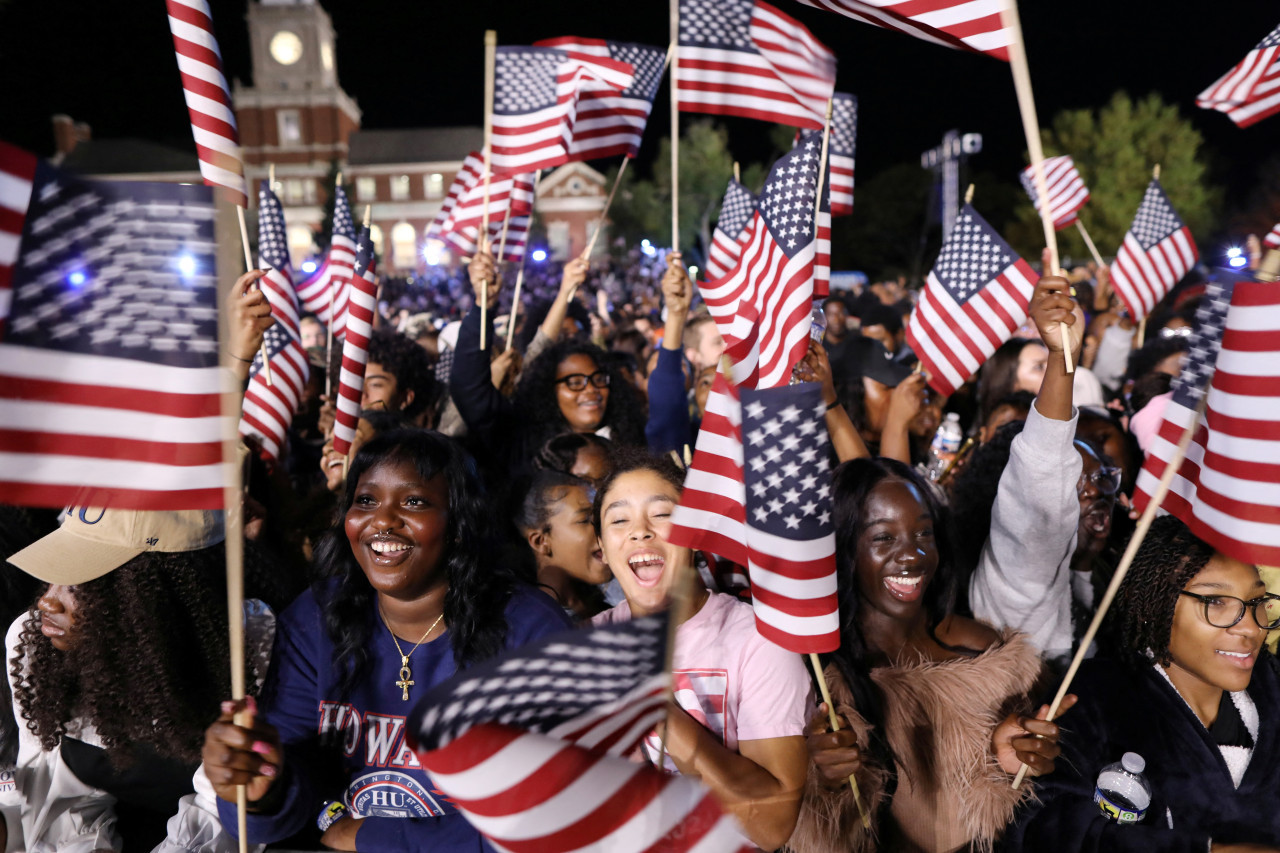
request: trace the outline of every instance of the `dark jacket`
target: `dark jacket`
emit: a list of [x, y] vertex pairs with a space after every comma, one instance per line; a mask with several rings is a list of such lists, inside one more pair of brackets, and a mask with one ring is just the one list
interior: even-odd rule
[[[1080, 697], [1078, 704], [1061, 718], [1063, 754], [1054, 773], [1039, 780], [1037, 792], [1042, 803], [1024, 808], [1006, 837], [1008, 850], [1041, 853], [1060, 851], [1121, 851], [1139, 853], [1206, 853], [1211, 841], [1280, 845], [1280, 679], [1275, 658], [1263, 649], [1247, 691], [1259, 712], [1259, 731], [1250, 763], [1238, 789], [1234, 787], [1222, 754], [1207, 731], [1174, 688], [1152, 667], [1130, 668], [1110, 660], [1085, 661], [1071, 690]], [[1134, 826], [1120, 826], [1105, 819], [1091, 799], [1099, 771], [1131, 750], [1146, 759], [1145, 774], [1154, 792], [1144, 821]]]

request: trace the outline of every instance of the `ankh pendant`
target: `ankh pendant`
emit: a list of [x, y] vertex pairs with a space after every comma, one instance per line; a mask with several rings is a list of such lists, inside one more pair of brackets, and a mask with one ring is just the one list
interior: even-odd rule
[[409, 697], [409, 686], [416, 684], [411, 678], [411, 672], [408, 666], [408, 658], [402, 655], [402, 666], [399, 673], [399, 679], [396, 683], [396, 686], [402, 688], [402, 700], [408, 701]]

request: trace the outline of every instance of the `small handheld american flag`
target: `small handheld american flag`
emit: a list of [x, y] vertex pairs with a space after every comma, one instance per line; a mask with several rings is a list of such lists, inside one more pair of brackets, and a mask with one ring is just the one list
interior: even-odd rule
[[1199, 257], [1198, 250], [1190, 232], [1171, 205], [1158, 179], [1153, 179], [1146, 189], [1143, 199], [1111, 267], [1112, 284], [1133, 319], [1140, 320], [1149, 314], [1152, 309], [1191, 268]]
[[681, 111], [740, 116], [821, 131], [825, 125], [826, 104], [833, 94], [836, 63], [834, 54], [811, 34], [802, 24], [762, 0], [680, 0], [679, 21], [677, 96]]
[[347, 315], [347, 332], [343, 345], [333, 437], [333, 448], [336, 453], [347, 456], [356, 433], [368, 356], [369, 341], [372, 335], [372, 323], [376, 304], [377, 280], [374, 251], [369, 229], [362, 228], [358, 243]]
[[1195, 534], [1218, 550], [1246, 563], [1280, 565], [1280, 397], [1280, 283], [1255, 281], [1221, 271], [1206, 287], [1205, 299], [1198, 309], [1184, 368], [1171, 387], [1173, 393], [1136, 484], [1135, 505], [1141, 510], [1148, 503], [1186, 427], [1194, 422], [1203, 399], [1204, 415], [1161, 507], [1185, 522]]
[[747, 225], [751, 222], [755, 208], [755, 196], [736, 179], [730, 179], [721, 206], [720, 215], [713, 233], [712, 244], [708, 253], [706, 268], [708, 278], [713, 279], [721, 278], [731, 270], [740, 256], [745, 238]]
[[929, 385], [945, 396], [953, 393], [1024, 323], [1037, 277], [1030, 267], [968, 203], [959, 212], [953, 232], [943, 246], [907, 324], [906, 338], [929, 375]]
[[1277, 223], [1273, 228], [1266, 236], [1263, 241], [1264, 246], [1270, 249], [1275, 249], [1280, 248], [1280, 223]]
[[1247, 127], [1280, 111], [1280, 25], [1246, 55], [1244, 59], [1198, 96], [1196, 105], [1208, 109], [1215, 109], [1225, 113], [1240, 127]]
[[1010, 60], [1008, 48], [1014, 37], [999, 15], [1004, 2], [964, 0], [798, 0], [804, 4], [834, 12], [856, 20], [887, 29], [895, 30], [939, 45], [986, 54], [1005, 61]]
[[828, 168], [829, 172], [831, 216], [843, 216], [853, 214], [857, 115], [857, 98], [849, 93], [836, 92], [833, 97], [833, 110], [831, 126]]
[[333, 337], [340, 338], [345, 334], [347, 308], [356, 252], [356, 232], [346, 192], [339, 183], [334, 187], [335, 199], [331, 241], [323, 263], [312, 275], [297, 284], [297, 291], [303, 310], [317, 316], [325, 326], [330, 326]]
[[[1078, 212], [1089, 199], [1089, 192], [1071, 157], [1067, 156], [1045, 158], [1043, 165], [1049, 198], [1049, 212], [1055, 228], [1060, 229], [1071, 225], [1078, 220]], [[1037, 211], [1041, 210], [1034, 180], [1034, 168], [1028, 165], [1020, 175], [1021, 182]]]
[[157, 183], [88, 181], [67, 175], [24, 151], [0, 142], [0, 485], [8, 503], [59, 507], [84, 502], [147, 510], [222, 508], [221, 433], [217, 284], [212, 193], [208, 187]]

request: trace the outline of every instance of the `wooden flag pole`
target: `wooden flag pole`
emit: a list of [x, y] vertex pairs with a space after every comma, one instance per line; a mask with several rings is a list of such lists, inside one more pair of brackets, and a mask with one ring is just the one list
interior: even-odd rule
[[[833, 732], [840, 730], [839, 720], [819, 658], [816, 653], [810, 653], [808, 657], [818, 683], [823, 701], [827, 706], [830, 724]], [[849, 782], [864, 828], [871, 829], [870, 816], [863, 801], [854, 775], [850, 773]]]
[[968, 187], [964, 199], [964, 204], [971, 204], [974, 195], [975, 189], [975, 185], [971, 183]]
[[[1171, 485], [1173, 479], [1179, 470], [1197, 430], [1206, 407], [1208, 393], [1206, 389], [1200, 400], [1193, 418], [1184, 430], [1172, 457], [1168, 461], [1157, 488], [1139, 520], [1127, 547], [1086, 632], [1078, 644], [1077, 650], [1051, 705], [1046, 719], [1053, 720], [1079, 667], [1093, 642], [1098, 631]], [[1013, 787], [1017, 790], [1025, 776], [1027, 769], [1025, 764], [1014, 779]]]
[[1097, 266], [1100, 268], [1106, 266], [1097, 248], [1082, 221], [1078, 217], [1075, 223], [1078, 230]]
[[[245, 260], [246, 272], [255, 269], [252, 258], [245, 216], [245, 209], [237, 204], [238, 221]], [[260, 349], [260, 353], [265, 377], [268, 386], [273, 386], [273, 381], [265, 338]], [[270, 168], [270, 176], [274, 178], [274, 167], [273, 164]], [[254, 287], [259, 287], [255, 282]]]
[[[1147, 319], [1147, 314], [1139, 319], [1138, 329], [1135, 339], [1135, 348], [1141, 348], [1145, 343], [1145, 339]], [[1161, 165], [1158, 163], [1153, 166], [1153, 179], [1158, 181], [1161, 173]]]
[[739, 162], [735, 160], [733, 163], [733, 174], [734, 180], [740, 182], [740, 169]]
[[669, 0], [669, 20], [671, 56], [669, 80], [670, 102], [670, 111], [671, 175], [672, 251], [679, 251], [679, 220], [678, 216], [679, 196], [678, 165], [679, 123], [678, 83], [679, 79], [678, 44], [679, 32], [679, 0]]
[[[1049, 196], [1043, 163], [1044, 157], [1026, 53], [1017, 7], [1017, 0], [1005, 0], [1002, 19], [1011, 36], [1009, 52], [1011, 66], [1038, 197], [1042, 202], [1039, 209], [1046, 244], [1050, 252], [1050, 268], [1044, 271], [1046, 275], [1056, 274], [1060, 268], [1056, 233], [1048, 203]], [[1059, 324], [1067, 374], [1074, 372], [1071, 349], [1070, 333], [1066, 324]]]
[[822, 196], [827, 168], [827, 164], [831, 123], [833, 112], [833, 99], [829, 98], [827, 102], [824, 128], [820, 152], [819, 171], [816, 187], [814, 210], [814, 234], [816, 239], [819, 227], [819, 218]]
[[[482, 219], [478, 242], [478, 249], [482, 249], [488, 245], [488, 236], [491, 166], [492, 120], [495, 87], [496, 31], [487, 29], [484, 36], [485, 54], [484, 124], [483, 193]], [[488, 307], [487, 284], [481, 288], [479, 296], [481, 314], [480, 347], [483, 351], [487, 345]]]
[[601, 231], [604, 227], [604, 223], [622, 179], [627, 165], [632, 158], [625, 156], [620, 166], [609, 194], [606, 199], [597, 227], [582, 256], [589, 259]]
[[[505, 349], [510, 350], [512, 345], [516, 326], [517, 316], [520, 304], [520, 298], [525, 266], [525, 261], [529, 248], [526, 242], [525, 250], [521, 255], [521, 259], [513, 294], [512, 306], [509, 318]], [[533, 190], [534, 198], [536, 204], [537, 193], [540, 182], [541, 170], [535, 171], [535, 177]]]
[[[328, 329], [326, 351], [326, 397], [331, 394], [332, 378], [330, 368], [332, 361], [332, 350], [334, 337], [333, 328], [335, 292], [336, 288], [332, 275], [330, 281], [328, 312]], [[341, 186], [342, 180], [342, 171], [337, 172], [335, 184], [335, 198], [337, 187]]]

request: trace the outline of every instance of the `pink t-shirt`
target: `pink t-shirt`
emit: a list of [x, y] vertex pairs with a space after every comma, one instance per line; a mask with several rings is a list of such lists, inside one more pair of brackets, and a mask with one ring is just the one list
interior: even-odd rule
[[[711, 593], [701, 610], [678, 628], [673, 663], [676, 702], [731, 750], [737, 753], [739, 741], [804, 735], [807, 710], [812, 704], [810, 683], [801, 657], [780, 647], [757, 633], [752, 606], [723, 593]], [[629, 604], [625, 601], [592, 618], [595, 626], [631, 619]], [[644, 743], [652, 761], [657, 759], [659, 742], [653, 734]], [[666, 769], [676, 769], [668, 756]]]

